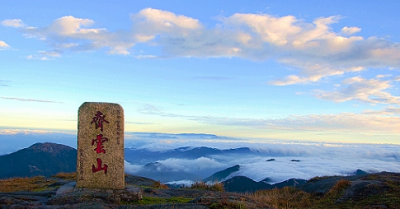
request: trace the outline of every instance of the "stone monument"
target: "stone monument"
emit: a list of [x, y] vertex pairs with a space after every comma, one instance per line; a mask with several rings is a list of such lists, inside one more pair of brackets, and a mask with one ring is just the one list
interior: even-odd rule
[[107, 103], [84, 102], [79, 108], [78, 113], [78, 145], [77, 168], [77, 178], [76, 187], [106, 189], [125, 189], [124, 159], [124, 116], [123, 109], [119, 104]]

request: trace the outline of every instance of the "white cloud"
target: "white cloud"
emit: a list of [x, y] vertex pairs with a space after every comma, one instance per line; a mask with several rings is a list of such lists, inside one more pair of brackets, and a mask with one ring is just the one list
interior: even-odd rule
[[337, 91], [330, 92], [320, 91], [314, 96], [321, 99], [328, 100], [336, 102], [343, 102], [352, 100], [356, 100], [369, 103], [378, 104], [395, 104], [400, 105], [400, 97], [392, 95], [386, 91], [392, 87], [391, 80], [366, 79], [359, 77], [354, 77], [346, 79], [342, 82], [343, 87]]
[[76, 36], [77, 38], [83, 35], [88, 34], [97, 34], [101, 32], [106, 29], [86, 29], [81, 27], [84, 26], [89, 26], [94, 24], [94, 20], [86, 19], [76, 18], [72, 16], [65, 16], [55, 20], [52, 24], [47, 27], [41, 28], [26, 28], [26, 32], [39, 36], [43, 38], [47, 37], [49, 35], [72, 36]]
[[[235, 144], [230, 144], [230, 148], [248, 147], [258, 153], [253, 155], [233, 154], [228, 154], [214, 155], [212, 160], [206, 157], [202, 157], [195, 160], [179, 159], [171, 159], [156, 161], [160, 163], [160, 173], [164, 169], [171, 171], [190, 173], [196, 172], [201, 173], [206, 167], [203, 165], [210, 164], [215, 172], [225, 169], [234, 165], [240, 165], [240, 170], [229, 177], [244, 175], [256, 181], [260, 181], [268, 177], [273, 181], [270, 183], [277, 183], [292, 178], [299, 178], [308, 179], [315, 176], [336, 175], [347, 175], [352, 173], [359, 169], [369, 172], [379, 172], [383, 171], [396, 172], [400, 172], [398, 159], [400, 159], [399, 145], [388, 145], [384, 144], [380, 145], [368, 144], [327, 144], [319, 142], [298, 142], [280, 141], [276, 140], [262, 143], [253, 143], [243, 142]], [[175, 181], [179, 184], [183, 184], [186, 181], [195, 181], [200, 179], [191, 179], [189, 178], [184, 181]], [[205, 146], [200, 142], [191, 143], [193, 147]], [[221, 147], [216, 144], [219, 149], [226, 149], [227, 143], [220, 143]], [[175, 143], [177, 147], [184, 146], [179, 143]], [[273, 161], [266, 161], [271, 158], [276, 159]], [[298, 160], [299, 162], [291, 161]]]
[[[217, 117], [211, 116], [200, 116], [182, 115], [165, 112], [160, 108], [152, 105], [148, 105], [141, 109], [137, 110], [142, 114], [158, 115], [162, 117], [177, 117], [195, 121], [206, 124], [234, 126], [249, 127], [257, 129], [273, 130], [312, 131], [354, 132], [369, 133], [400, 133], [398, 126], [400, 123], [400, 117], [371, 114], [341, 113], [337, 114], [320, 114], [298, 115], [290, 115], [286, 117], [278, 119], [262, 118], [256, 119], [250, 118]], [[392, 104], [398, 103], [399, 98], [382, 91], [388, 84], [382, 80], [383, 83], [366, 80], [359, 77], [356, 77], [346, 80], [345, 85], [350, 84], [367, 81], [365, 85], [350, 87], [346, 87], [342, 90], [338, 92], [321, 92], [316, 96], [336, 101], [346, 101], [351, 99], [355, 99], [366, 102]], [[369, 97], [368, 94], [373, 94], [374, 97]], [[368, 93], [364, 94], [362, 90]]]
[[[109, 31], [105, 28], [96, 28], [94, 20], [67, 16], [56, 19], [47, 27], [24, 27], [22, 31], [29, 37], [36, 37], [47, 42], [52, 49], [48, 51], [57, 51], [60, 55], [64, 50], [79, 51], [92, 51], [107, 48], [109, 54], [115, 54], [128, 55], [133, 47], [138, 43], [146, 43], [151, 46], [161, 48], [161, 54], [143, 55], [134, 55], [135, 58], [174, 57], [238, 57], [253, 60], [263, 60], [274, 59], [283, 64], [294, 68], [298, 73], [270, 81], [271, 85], [286, 85], [316, 82], [326, 77], [379, 67], [400, 68], [400, 43], [390, 41], [382, 38], [353, 36], [362, 29], [357, 27], [345, 27], [337, 32], [330, 26], [340, 20], [341, 16], [320, 17], [311, 22], [307, 22], [290, 15], [279, 17], [266, 14], [245, 14], [237, 13], [227, 17], [219, 18], [220, 22], [215, 26], [206, 27], [199, 20], [167, 11], [147, 8], [131, 15], [132, 27], [126, 30]], [[22, 25], [22, 21], [17, 20], [4, 23], [10, 25]]]
[[178, 185], [182, 185], [186, 187], [189, 187], [195, 183], [195, 181], [187, 180], [177, 180], [179, 181], [174, 181], [166, 182], [166, 184], [174, 185], [174, 184]]
[[372, 133], [400, 133], [400, 130], [397, 125], [400, 124], [400, 117], [391, 117], [376, 115], [371, 115], [348, 113], [341, 113], [339, 114], [322, 114], [300, 115], [293, 115], [280, 119], [257, 119], [235, 118], [211, 117], [194, 118], [192, 119], [202, 123], [211, 124], [226, 125], [235, 126], [250, 127], [259, 129], [274, 130], [309, 131], [318, 131], [327, 132], [331, 131], [336, 132], [349, 132]]
[[136, 57], [134, 58], [141, 59], [153, 59], [158, 57], [154, 55], [138, 55], [133, 57]]
[[50, 60], [56, 57], [61, 57], [62, 50], [53, 50], [51, 51], [38, 51], [38, 54], [36, 55], [29, 55], [25, 57], [29, 60], [32, 59], [33, 59], [45, 61]]
[[0, 50], [5, 49], [10, 47], [6, 42], [2, 41], [0, 41]]
[[392, 76], [390, 74], [384, 75], [380, 74], [375, 77], [378, 79]]
[[354, 72], [365, 70], [365, 68], [361, 66], [345, 67], [337, 67], [333, 65], [329, 64], [323, 64], [301, 61], [293, 59], [284, 59], [279, 61], [283, 63], [302, 69], [302, 76], [300, 77], [296, 75], [290, 75], [283, 79], [275, 80], [268, 82], [272, 85], [277, 85], [284, 86], [282, 85], [301, 84], [305, 84], [314, 82], [318, 81], [323, 78], [328, 76], [341, 75], [345, 73]]
[[[256, 35], [260, 37], [263, 42], [267, 42], [276, 45], [286, 45], [291, 37], [301, 32], [302, 28], [294, 24], [297, 22], [296, 18], [292, 16], [287, 16], [279, 18], [268, 15], [246, 14], [235, 14], [225, 19], [225, 22], [231, 25], [243, 25], [250, 28], [251, 32], [255, 33]], [[254, 38], [252, 38], [246, 33], [242, 33], [248, 35], [244, 37], [247, 42]]]
[[[350, 155], [347, 155], [343, 152], [339, 152], [330, 157], [323, 154], [319, 156], [314, 155], [313, 157], [275, 157], [275, 161], [271, 162], [266, 162], [265, 160], [253, 159], [249, 159], [248, 163], [241, 166], [240, 171], [229, 177], [238, 176], [246, 176], [256, 181], [260, 181], [268, 177], [272, 180], [271, 183], [276, 183], [284, 181], [291, 178], [296, 178], [309, 179], [316, 176], [350, 175], [359, 169], [369, 172], [380, 172], [384, 171], [399, 172], [398, 163], [392, 160], [391, 161], [359, 157], [360, 156], [354, 157]], [[292, 158], [301, 161], [299, 162], [291, 162]], [[352, 149], [343, 149], [350, 152], [355, 150]], [[340, 157], [339, 153], [345, 155]]]
[[[149, 24], [147, 27], [147, 31], [151, 32], [152, 30], [156, 30], [152, 33], [156, 32], [159, 33], [160, 31], [165, 32], [169, 32], [178, 33], [178, 31], [173, 31], [177, 29], [182, 30], [194, 30], [199, 29], [202, 27], [198, 20], [188, 17], [181, 15], [175, 15], [174, 13], [156, 9], [148, 8], [140, 11], [138, 14], [131, 16], [132, 20], [134, 21], [138, 20], [138, 22]], [[187, 35], [186, 33], [181, 35]], [[144, 30], [146, 29], [141, 29]]]
[[5, 20], [4, 20], [0, 23], [4, 26], [17, 28], [24, 27], [25, 27], [25, 25], [22, 20], [18, 19], [7, 19]]
[[26, 135], [31, 134], [50, 134], [54, 133], [67, 134], [77, 134], [73, 132], [59, 131], [43, 130], [25, 129], [0, 129], [0, 135], [11, 135], [22, 134]]
[[128, 37], [123, 37], [122, 34], [108, 32], [105, 28], [85, 28], [94, 24], [94, 21], [89, 19], [76, 18], [72, 16], [66, 16], [57, 19], [47, 27], [35, 28], [37, 27], [27, 27], [23, 30], [28, 37], [36, 37], [49, 43], [49, 45], [53, 48], [52, 52], [56, 52], [59, 54], [64, 50], [68, 49], [74, 51], [91, 51], [106, 47], [110, 48], [109, 53], [114, 54], [130, 54], [127, 50], [135, 44], [135, 41]]
[[124, 161], [124, 166], [125, 172], [132, 174], [134, 174], [138, 172], [142, 169], [142, 166], [140, 165], [131, 164], [125, 160]]
[[56, 51], [39, 51], [39, 53], [46, 56], [55, 57], [61, 57], [61, 56], [60, 52]]
[[362, 112], [365, 114], [382, 115], [400, 115], [400, 107], [390, 106], [388, 107], [387, 107], [382, 110], [377, 111], [371, 110], [366, 110]]
[[53, 101], [49, 100], [45, 100], [33, 99], [22, 98], [8, 97], [0, 97], [2, 99], [13, 100], [25, 102], [36, 102], [51, 103], [63, 103], [61, 102]]
[[157, 161], [157, 162], [161, 164], [170, 170], [174, 171], [191, 172], [202, 171], [200, 170], [215, 168], [223, 168], [225, 164], [222, 164], [213, 159], [211, 159], [207, 157], [201, 157], [193, 160], [187, 159], [170, 158], [165, 160]]
[[361, 31], [361, 28], [355, 27], [343, 27], [341, 30], [342, 34], [346, 35], [350, 35]]

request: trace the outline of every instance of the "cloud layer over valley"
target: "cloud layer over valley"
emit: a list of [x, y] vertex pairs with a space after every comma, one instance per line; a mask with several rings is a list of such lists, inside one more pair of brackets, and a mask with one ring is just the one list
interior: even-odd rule
[[[192, 135], [192, 140], [184, 142], [169, 140], [165, 147], [161, 145], [165, 143], [150, 143], [126, 150], [126, 152], [141, 152], [133, 157], [126, 156], [127, 164], [126, 172], [134, 174], [145, 174], [164, 182], [184, 180], [196, 181], [204, 179], [213, 173], [240, 164], [240, 171], [231, 174], [228, 178], [243, 175], [257, 181], [269, 178], [271, 183], [277, 183], [292, 178], [299, 178], [308, 179], [316, 176], [335, 175], [349, 175], [355, 173], [357, 169], [372, 173], [385, 171], [400, 172], [400, 146], [385, 144], [350, 144], [284, 141], [272, 140], [261, 143], [230, 139], [212, 141], [201, 135]], [[179, 135], [154, 134], [159, 141], [163, 137], [179, 138]], [[142, 156], [152, 156], [157, 156], [158, 160], [148, 158], [138, 159]], [[167, 175], [171, 172], [176, 175]]]
[[[164, 182], [180, 181], [185, 183], [202, 180], [217, 172], [236, 165], [240, 165], [239, 171], [232, 173], [228, 178], [241, 175], [246, 176], [256, 181], [260, 181], [267, 178], [273, 183], [280, 182], [292, 178], [299, 178], [308, 179], [315, 176], [336, 175], [348, 175], [354, 173], [358, 169], [368, 172], [380, 172], [384, 171], [395, 172], [400, 172], [400, 145], [382, 144], [352, 144], [296, 141], [243, 139], [226, 137], [209, 134], [175, 134], [153, 133], [126, 133], [125, 146], [125, 171], [130, 174], [140, 175]], [[0, 131], [0, 155], [9, 153], [29, 146], [38, 142], [52, 142], [69, 145], [76, 148], [76, 134], [53, 131], [4, 129]]]

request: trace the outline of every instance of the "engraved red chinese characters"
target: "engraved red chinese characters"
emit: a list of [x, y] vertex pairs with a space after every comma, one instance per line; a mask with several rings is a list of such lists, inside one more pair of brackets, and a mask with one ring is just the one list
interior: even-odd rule
[[96, 148], [94, 149], [96, 152], [97, 153], [106, 153], [105, 149], [104, 151], [104, 146], [102, 144], [107, 141], [108, 141], [108, 138], [104, 137], [103, 136], [102, 134], [98, 134], [96, 139], [92, 139], [92, 144], [93, 146], [95, 142], [96, 144]]
[[[90, 144], [94, 145], [96, 142], [96, 148], [93, 150], [95, 150], [97, 154], [101, 153], [105, 154], [106, 152], [103, 145], [104, 142], [108, 141], [108, 138], [104, 137], [103, 136], [102, 134], [98, 134], [96, 137], [96, 139], [92, 139], [92, 143]], [[95, 123], [95, 129], [100, 128], [100, 129], [103, 133], [103, 122], [110, 123], [106, 120], [105, 119], [106, 115], [99, 111], [97, 111], [97, 112], [93, 118], [91, 124], [94, 123]], [[102, 168], [102, 160], [99, 158], [97, 158], [97, 169], [94, 164], [93, 166], [92, 164], [92, 172], [94, 173], [99, 171], [104, 170], [104, 173], [107, 174], [107, 170], [108, 166], [106, 163]]]
[[100, 127], [100, 130], [103, 131], [103, 122], [110, 123], [106, 120], [105, 119], [105, 115], [103, 115], [103, 113], [99, 111], [97, 111], [97, 112], [91, 123], [91, 124], [94, 123], [95, 123], [95, 127], [96, 129]]
[[94, 164], [93, 166], [92, 164], [92, 171], [93, 173], [96, 172], [103, 170], [104, 170], [104, 173], [107, 174], [107, 171], [108, 165], [104, 164], [103, 168], [102, 165], [102, 160], [99, 158], [97, 158], [97, 169]]

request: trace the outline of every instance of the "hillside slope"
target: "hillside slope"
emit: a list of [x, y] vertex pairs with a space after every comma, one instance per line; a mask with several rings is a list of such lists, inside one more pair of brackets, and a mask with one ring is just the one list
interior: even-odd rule
[[0, 169], [0, 179], [15, 177], [19, 177], [48, 176], [56, 174], [60, 172], [72, 172], [76, 171], [76, 163], [77, 153], [76, 149], [64, 145], [52, 143], [37, 143], [29, 147], [7, 155], [0, 156], [0, 165], [2, 165], [2, 169]]

